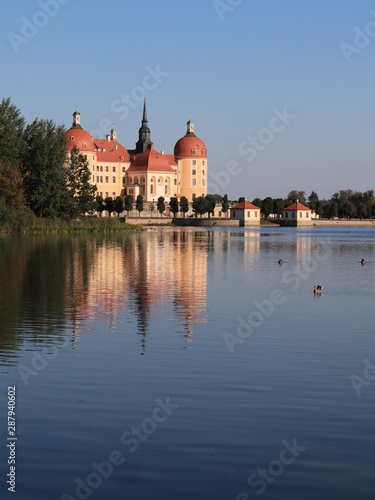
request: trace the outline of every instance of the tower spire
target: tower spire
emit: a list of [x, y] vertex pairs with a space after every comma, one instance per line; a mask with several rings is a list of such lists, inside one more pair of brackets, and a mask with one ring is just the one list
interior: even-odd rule
[[152, 144], [150, 137], [150, 130], [148, 126], [147, 112], [146, 105], [146, 95], [144, 98], [143, 116], [142, 120], [142, 124], [139, 130], [139, 139], [137, 143], [136, 144], [136, 153], [141, 153], [145, 152], [148, 146]]
[[147, 117], [146, 102], [146, 94], [144, 97], [144, 103], [143, 114], [143, 118], [142, 123], [148, 123]]
[[191, 136], [195, 137], [194, 128], [194, 123], [192, 121], [191, 116], [191, 112], [189, 115], [189, 119], [187, 123], [187, 130], [186, 134], [187, 136]]

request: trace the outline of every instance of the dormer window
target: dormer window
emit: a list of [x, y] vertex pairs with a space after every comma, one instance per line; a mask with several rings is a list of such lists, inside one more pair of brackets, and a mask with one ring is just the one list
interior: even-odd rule
[[124, 159], [124, 157], [122, 156], [120, 158], [122, 162]]
[[202, 155], [206, 154], [205, 153], [205, 152], [206, 151], [202, 150]]
[[106, 149], [107, 148], [103, 147], [103, 152], [107, 151], [106, 150]]
[[200, 144], [197, 144], [197, 148], [200, 149]]
[[87, 144], [85, 143], [83, 143], [83, 149], [87, 149]]
[[193, 149], [192, 152], [193, 155], [197, 154], [196, 153], [195, 149]]
[[74, 135], [73, 137], [72, 135], [70, 138], [71, 141], [74, 141], [75, 139]]

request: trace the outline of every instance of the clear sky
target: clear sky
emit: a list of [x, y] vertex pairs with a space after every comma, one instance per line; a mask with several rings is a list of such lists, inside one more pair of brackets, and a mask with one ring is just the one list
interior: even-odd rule
[[3, 0], [0, 22], [1, 97], [10, 97], [28, 122], [39, 116], [69, 127], [77, 103], [83, 127], [95, 136], [105, 136], [115, 121], [119, 142], [129, 149], [134, 147], [141, 121], [143, 93], [147, 89], [147, 106], [151, 138], [156, 149], [171, 153], [177, 140], [185, 134], [187, 121], [191, 112], [196, 134], [206, 143], [209, 159], [209, 192], [228, 193], [229, 198], [284, 197], [293, 189], [317, 192], [320, 198], [327, 198], [340, 189], [366, 190], [375, 188], [375, 105], [374, 98], [375, 54], [375, 2], [367, 0], [171, 0], [103, 1], [95, 0]]

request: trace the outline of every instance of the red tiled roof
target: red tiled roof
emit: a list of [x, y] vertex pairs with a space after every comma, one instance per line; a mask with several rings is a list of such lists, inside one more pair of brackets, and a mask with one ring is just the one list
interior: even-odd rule
[[[195, 158], [199, 157], [203, 158], [207, 158], [207, 152], [206, 147], [203, 141], [194, 135], [190, 136], [186, 135], [179, 140], [176, 144], [174, 150], [174, 155], [178, 158]], [[192, 152], [195, 151], [195, 154]]]
[[229, 208], [232, 210], [235, 209], [244, 209], [242, 210], [249, 209], [255, 209], [260, 210], [260, 207], [258, 207], [251, 203], [247, 201], [243, 201]]
[[127, 149], [116, 141], [103, 139], [95, 139], [93, 140], [96, 151], [98, 161], [102, 161], [117, 162], [130, 162], [130, 157]]
[[[67, 143], [67, 147], [68, 151], [72, 150], [75, 145], [78, 148], [80, 152], [89, 151], [94, 151], [94, 146], [93, 139], [89, 133], [80, 127], [72, 127], [65, 132]], [[87, 146], [84, 148], [84, 144]]]
[[284, 211], [288, 211], [305, 210], [310, 211], [312, 210], [308, 207], [307, 207], [299, 202], [298, 202], [293, 203], [293, 204], [286, 208], [284, 208]]
[[[127, 171], [128, 172], [138, 172], [146, 170], [148, 171], [174, 173], [175, 171], [172, 167], [170, 163], [171, 155], [164, 155], [155, 150], [152, 144], [150, 144], [145, 152], [134, 155], [134, 159], [131, 159], [131, 164]], [[173, 165], [175, 163], [173, 155]]]

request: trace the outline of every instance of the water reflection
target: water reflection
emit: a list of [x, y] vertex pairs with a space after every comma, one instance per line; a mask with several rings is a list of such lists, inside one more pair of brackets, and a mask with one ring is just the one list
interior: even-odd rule
[[73, 344], [77, 347], [80, 335], [89, 333], [102, 324], [107, 332], [113, 332], [121, 320], [128, 325], [133, 322], [137, 333], [141, 336], [142, 354], [146, 348], [146, 340], [150, 327], [150, 319], [153, 313], [165, 312], [168, 319], [174, 320], [182, 326], [187, 343], [194, 336], [194, 324], [205, 321], [207, 284], [207, 254], [214, 249], [214, 235], [206, 231], [159, 230], [154, 232], [146, 231], [140, 234], [107, 238], [81, 236], [57, 237], [25, 237], [13, 239], [3, 239], [0, 251], [0, 318], [2, 329], [0, 340], [0, 362], [5, 365], [15, 363], [21, 351], [29, 342], [31, 351], [39, 344], [43, 347], [53, 344], [59, 345], [62, 338], [67, 334], [71, 335]]

